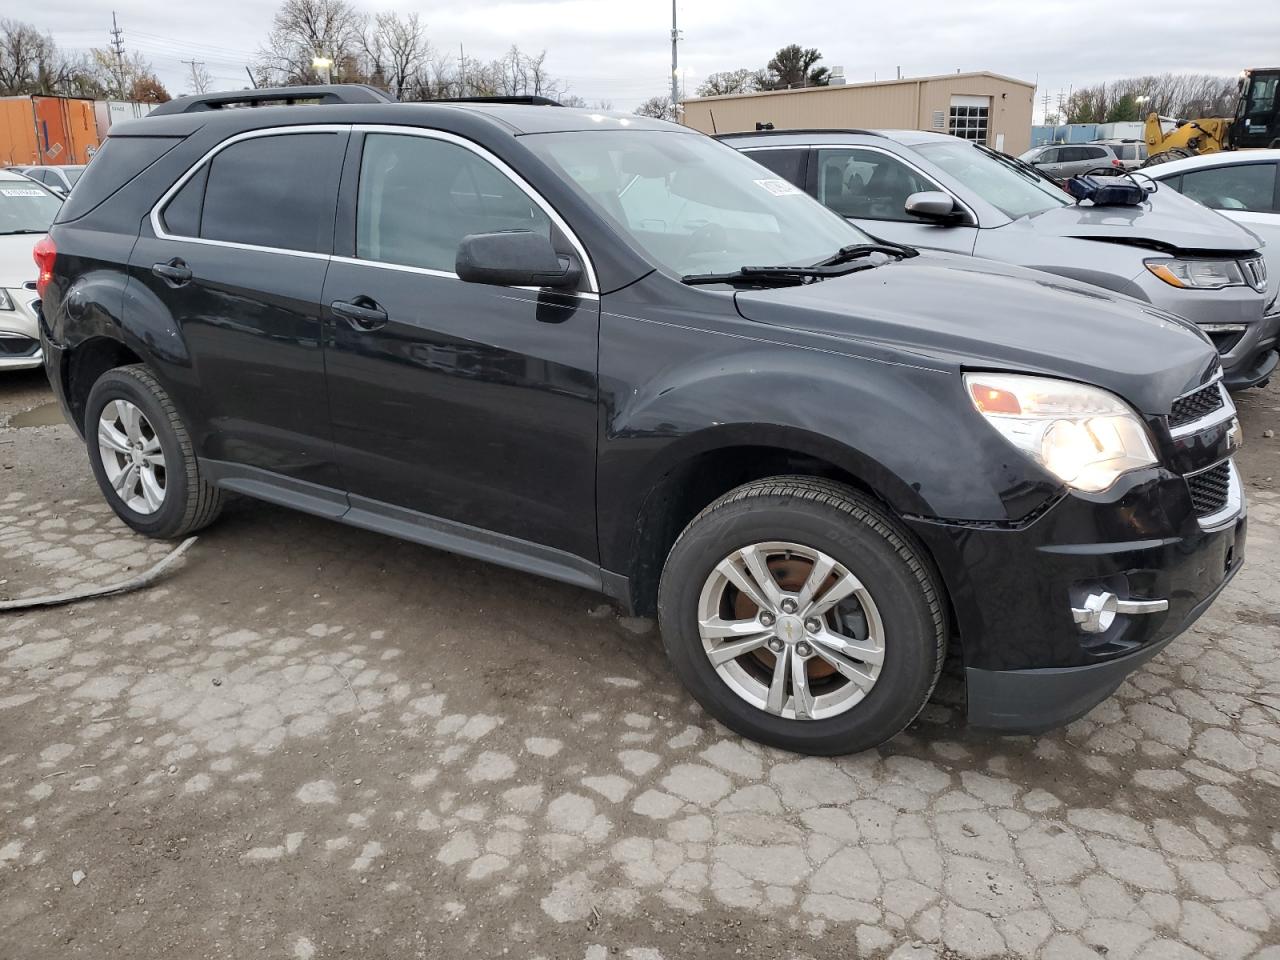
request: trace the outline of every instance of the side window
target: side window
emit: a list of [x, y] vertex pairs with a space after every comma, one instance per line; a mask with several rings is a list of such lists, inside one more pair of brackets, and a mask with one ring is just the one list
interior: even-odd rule
[[1044, 150], [1037, 156], [1033, 158], [1033, 162], [1042, 163], [1055, 163], [1060, 161], [1060, 148], [1052, 147]]
[[204, 164], [182, 187], [165, 207], [162, 213], [162, 219], [166, 232], [181, 237], [198, 237], [200, 233], [200, 221], [209, 169], [209, 164]]
[[894, 221], [918, 222], [904, 211], [906, 200], [913, 193], [942, 189], [893, 156], [873, 150], [854, 148], [837, 148], [816, 150], [818, 199], [828, 207], [846, 217]]
[[1075, 162], [1082, 161], [1087, 159], [1087, 153], [1084, 148], [1071, 146], [1073, 147], [1063, 147], [1059, 149], [1059, 155], [1058, 162]]
[[471, 150], [447, 141], [426, 137], [390, 134], [370, 134], [365, 138], [357, 199], [356, 230], [356, 257], [453, 273], [459, 244], [469, 234], [524, 228], [551, 237], [551, 220], [511, 179]]
[[1231, 165], [1184, 173], [1181, 191], [1186, 195], [1213, 209], [1270, 212], [1276, 210], [1275, 199], [1278, 166], [1273, 163]]
[[1111, 157], [1110, 151], [1104, 147], [1089, 147], [1085, 149], [1087, 154], [1085, 159], [1104, 163], [1109, 161]]
[[804, 189], [804, 164], [806, 149], [798, 148], [796, 149], [767, 149], [748, 151], [748, 156], [780, 177], [800, 188]]
[[327, 133], [298, 133], [257, 137], [235, 143], [216, 154], [209, 165], [199, 226], [200, 238], [290, 250], [324, 253], [331, 249], [336, 196], [345, 136]]

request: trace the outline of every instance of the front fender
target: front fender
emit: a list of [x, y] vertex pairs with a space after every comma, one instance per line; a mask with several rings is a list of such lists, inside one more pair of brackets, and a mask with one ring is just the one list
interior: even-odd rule
[[[609, 359], [601, 354], [605, 410], [599, 462], [602, 553], [608, 563], [627, 556], [649, 492], [674, 470], [698, 456], [738, 447], [766, 447], [820, 459], [859, 479], [900, 514], [1005, 523], [1025, 517], [1056, 492], [1056, 487], [989, 427], [966, 400], [958, 373], [790, 344], [708, 336], [700, 330], [702, 352], [689, 356], [693, 341], [659, 347], [665, 357], [690, 356], [682, 362], [669, 365], [642, 386], [629, 389], [608, 377]], [[671, 339], [673, 332], [665, 327], [655, 335]]]

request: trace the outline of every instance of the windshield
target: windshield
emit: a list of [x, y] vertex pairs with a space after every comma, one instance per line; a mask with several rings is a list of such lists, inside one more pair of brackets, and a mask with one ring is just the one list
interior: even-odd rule
[[62, 169], [69, 183], [73, 186], [77, 183], [83, 172], [83, 167], [68, 167]]
[[61, 205], [61, 200], [42, 187], [30, 181], [0, 180], [0, 235], [19, 233], [47, 233]]
[[871, 238], [785, 180], [730, 147], [700, 135], [658, 131], [604, 130], [528, 135], [522, 141], [560, 173], [622, 233], [634, 240], [662, 270], [678, 277], [735, 270], [743, 266], [808, 265], [828, 257], [845, 246], [871, 242]]
[[1015, 219], [1070, 204], [1072, 199], [1049, 181], [1023, 168], [1015, 168], [1012, 162], [1004, 162], [965, 141], [954, 140], [917, 145], [915, 149], [933, 163], [1010, 218]]

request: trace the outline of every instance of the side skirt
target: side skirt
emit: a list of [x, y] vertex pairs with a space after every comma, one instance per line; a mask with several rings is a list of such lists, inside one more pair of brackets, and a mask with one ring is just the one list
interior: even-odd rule
[[597, 564], [567, 552], [443, 518], [411, 510], [256, 468], [223, 461], [200, 459], [201, 471], [219, 488], [438, 549], [600, 592], [629, 606], [630, 592], [628, 578], [600, 568]]

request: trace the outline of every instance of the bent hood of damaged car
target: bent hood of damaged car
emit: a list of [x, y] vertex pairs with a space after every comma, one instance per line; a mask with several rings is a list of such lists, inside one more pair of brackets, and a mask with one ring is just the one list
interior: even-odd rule
[[754, 322], [878, 344], [935, 360], [949, 367], [1008, 370], [1053, 376], [1094, 384], [1116, 393], [1152, 416], [1167, 413], [1172, 399], [1204, 382], [1219, 361], [1208, 340], [1191, 323], [1132, 299], [1083, 284], [1034, 271], [969, 257], [926, 254], [804, 286], [737, 292], [738, 313]]
[[1004, 229], [1022, 228], [1041, 235], [1120, 243], [1158, 252], [1247, 255], [1258, 251], [1262, 242], [1244, 227], [1195, 201], [1165, 187], [1149, 195], [1145, 202], [1136, 206], [1095, 206], [1087, 204], [1074, 204], [1055, 208], [1022, 218]]

